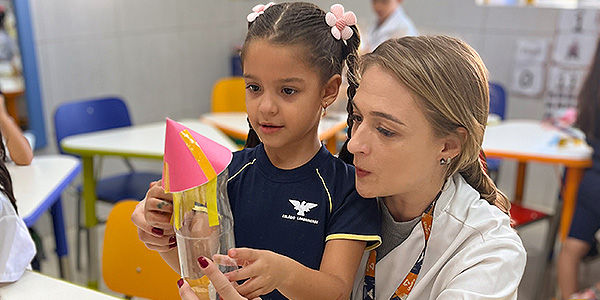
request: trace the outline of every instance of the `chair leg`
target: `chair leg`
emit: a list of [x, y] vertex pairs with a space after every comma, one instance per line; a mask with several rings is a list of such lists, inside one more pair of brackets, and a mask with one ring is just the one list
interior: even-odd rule
[[77, 199], [76, 220], [76, 224], [77, 228], [76, 235], [76, 269], [81, 272], [81, 228], [82, 230], [81, 221], [81, 213], [82, 215], [81, 208], [81, 193], [79, 193], [78, 200]]
[[556, 207], [554, 214], [549, 221], [548, 235], [547, 235], [541, 257], [540, 275], [537, 279], [535, 293], [535, 299], [548, 299], [548, 294], [544, 297], [545, 289], [550, 286], [544, 283], [550, 282], [547, 280], [552, 272], [551, 273], [550, 267], [552, 266], [551, 262], [558, 233], [560, 225], [562, 201], [560, 198], [556, 201], [560, 201]]

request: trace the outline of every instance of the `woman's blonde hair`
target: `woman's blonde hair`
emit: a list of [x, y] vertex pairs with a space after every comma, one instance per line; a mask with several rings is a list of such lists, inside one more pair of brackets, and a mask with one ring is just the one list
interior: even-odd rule
[[489, 91], [487, 70], [477, 52], [464, 42], [448, 36], [419, 36], [387, 40], [373, 52], [364, 56], [361, 66], [361, 73], [371, 66], [376, 65], [385, 69], [395, 76], [411, 91], [437, 135], [441, 137], [457, 134], [457, 129], [463, 127], [469, 134], [462, 145], [461, 152], [447, 165], [445, 178], [450, 177], [457, 172], [489, 202], [508, 214], [511, 205], [508, 199], [496, 186], [484, 170], [484, 162], [479, 158], [489, 110]]

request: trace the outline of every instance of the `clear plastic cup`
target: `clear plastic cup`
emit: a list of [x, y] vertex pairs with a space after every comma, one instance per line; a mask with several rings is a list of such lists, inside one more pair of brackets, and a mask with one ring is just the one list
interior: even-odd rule
[[230, 272], [237, 268], [236, 263], [227, 257], [227, 251], [234, 247], [233, 220], [227, 194], [226, 185], [228, 177], [227, 169], [217, 176], [216, 191], [216, 203], [218, 218], [217, 226], [209, 220], [209, 199], [215, 195], [214, 186], [212, 191], [209, 183], [183, 192], [173, 193], [175, 205], [175, 209], [179, 210], [179, 216], [174, 219], [174, 223], [177, 241], [181, 275], [190, 285], [197, 296], [202, 300], [214, 300], [218, 299], [216, 292], [200, 268], [197, 259], [202, 256], [212, 259], [219, 267], [222, 272]]

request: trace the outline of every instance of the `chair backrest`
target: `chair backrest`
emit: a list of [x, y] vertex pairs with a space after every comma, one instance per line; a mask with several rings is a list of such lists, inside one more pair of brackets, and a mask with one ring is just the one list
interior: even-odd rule
[[178, 290], [175, 283], [180, 277], [161, 257], [156, 251], [149, 250], [138, 238], [137, 227], [131, 222], [131, 216], [136, 206], [140, 202], [125, 200], [117, 203], [111, 211], [106, 224], [102, 257], [102, 274], [107, 287], [114, 291], [125, 295], [158, 300], [180, 299]]
[[212, 94], [212, 112], [246, 112], [245, 97], [245, 82], [243, 77], [229, 77], [220, 79], [214, 84]]
[[505, 118], [506, 102], [506, 95], [505, 90], [500, 84], [491, 82], [490, 81], [489, 86], [490, 101], [489, 104], [490, 108], [489, 113], [499, 115], [502, 120]]
[[64, 138], [72, 135], [127, 126], [131, 126], [131, 121], [127, 107], [123, 100], [113, 97], [101, 98], [62, 103], [56, 110], [54, 116], [55, 133], [59, 151], [64, 154], [63, 150], [60, 146], [60, 141]]

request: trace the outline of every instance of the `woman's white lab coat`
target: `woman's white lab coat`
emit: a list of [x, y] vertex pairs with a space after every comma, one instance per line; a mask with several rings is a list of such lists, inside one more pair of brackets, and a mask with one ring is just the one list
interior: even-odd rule
[[[522, 277], [526, 262], [526, 252], [518, 235], [510, 226], [510, 218], [494, 206], [480, 198], [480, 194], [467, 183], [462, 176], [457, 174], [448, 181], [435, 207], [432, 231], [420, 273], [408, 299], [516, 299], [518, 286]], [[422, 225], [417, 225], [406, 240], [388, 254], [376, 264], [375, 283], [375, 299], [389, 299], [413, 266], [424, 246], [424, 235]], [[368, 251], [363, 257], [354, 285], [352, 299], [363, 300], [364, 271], [368, 256]]]

